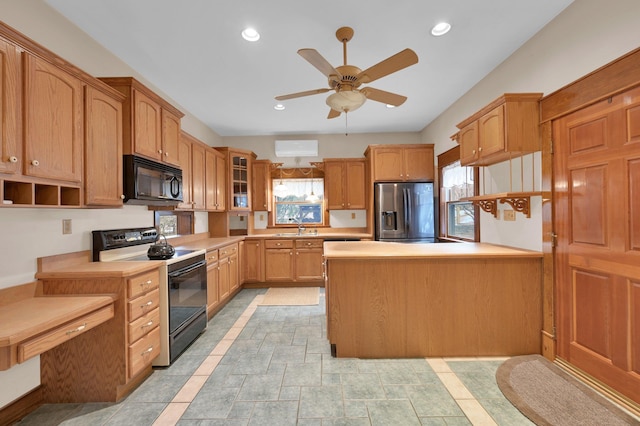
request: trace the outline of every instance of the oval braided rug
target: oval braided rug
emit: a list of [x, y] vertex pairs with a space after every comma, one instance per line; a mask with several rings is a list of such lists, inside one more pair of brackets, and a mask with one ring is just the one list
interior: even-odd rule
[[499, 388], [505, 396], [516, 408], [537, 425], [569, 426], [604, 425], [610, 426], [621, 425], [640, 425], [640, 421], [627, 413], [592, 389], [579, 381], [545, 358], [540, 355], [515, 356], [504, 362], [497, 370], [496, 377]]

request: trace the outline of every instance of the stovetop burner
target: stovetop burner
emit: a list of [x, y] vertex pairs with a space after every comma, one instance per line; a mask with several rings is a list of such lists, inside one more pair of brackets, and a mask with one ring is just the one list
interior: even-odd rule
[[173, 256], [166, 258], [159, 259], [155, 259], [149, 258], [147, 254], [143, 254], [132, 257], [124, 258], [118, 260], [123, 261], [139, 261], [160, 260], [175, 259], [192, 253], [197, 250], [176, 250]]

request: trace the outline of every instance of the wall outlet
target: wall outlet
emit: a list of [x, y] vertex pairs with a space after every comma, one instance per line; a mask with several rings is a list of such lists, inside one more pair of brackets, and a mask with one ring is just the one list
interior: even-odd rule
[[503, 210], [503, 217], [504, 221], [515, 221], [515, 211], [513, 210]]
[[265, 215], [261, 214], [259, 216], [259, 221], [264, 221], [264, 216]]
[[63, 219], [62, 222], [62, 234], [71, 234], [72, 232], [72, 220], [70, 219]]
[[351, 219], [356, 219], [356, 213], [352, 212], [351, 215]]

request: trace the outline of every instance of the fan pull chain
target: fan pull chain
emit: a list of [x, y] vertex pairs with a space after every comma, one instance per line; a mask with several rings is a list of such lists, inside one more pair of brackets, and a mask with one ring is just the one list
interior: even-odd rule
[[345, 112], [345, 136], [348, 136], [348, 114], [349, 113]]

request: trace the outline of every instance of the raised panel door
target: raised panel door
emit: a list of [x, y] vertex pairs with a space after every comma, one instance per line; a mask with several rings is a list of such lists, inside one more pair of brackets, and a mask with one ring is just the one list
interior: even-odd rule
[[20, 173], [21, 169], [21, 158], [22, 156], [20, 138], [20, 113], [19, 109], [20, 97], [20, 66], [18, 53], [15, 45], [0, 39], [0, 173]]
[[296, 249], [295, 276], [295, 281], [323, 281], [323, 251], [320, 247], [319, 249]]
[[161, 108], [159, 104], [139, 90], [134, 90], [134, 109], [133, 116], [134, 120], [133, 127], [133, 149], [134, 153], [145, 156], [158, 161], [162, 161], [161, 116]]
[[218, 285], [219, 285], [218, 289], [220, 302], [222, 302], [229, 297], [230, 291], [230, 281], [231, 277], [230, 272], [230, 266], [229, 257], [223, 257], [225, 258], [220, 258], [218, 268], [219, 268]]
[[122, 144], [122, 103], [108, 95], [87, 85], [85, 100], [85, 126], [86, 130], [84, 167], [85, 173], [84, 185], [85, 189], [85, 205], [122, 206], [123, 202]]
[[229, 257], [229, 280], [230, 292], [234, 291], [239, 288], [240, 283], [239, 258], [237, 252]]
[[293, 265], [294, 267], [293, 256], [293, 249], [284, 248], [286, 249], [265, 249], [265, 281], [293, 281], [294, 276]]
[[216, 157], [216, 211], [225, 211], [226, 207], [226, 197], [227, 185], [226, 181], [227, 177], [226, 162], [225, 156], [221, 153], [217, 152]]
[[474, 121], [462, 129], [461, 129], [458, 135], [458, 141], [460, 148], [460, 161], [461, 165], [467, 165], [473, 163], [478, 157], [478, 125], [477, 121]]
[[193, 209], [201, 210], [205, 209], [205, 192], [206, 168], [205, 147], [198, 143], [192, 143], [192, 203]]
[[491, 154], [505, 150], [505, 137], [504, 114], [504, 105], [500, 105], [493, 110], [481, 117], [478, 121], [478, 132], [479, 146], [478, 148], [480, 157], [487, 156]]
[[180, 129], [180, 118], [163, 108], [161, 112], [162, 122], [162, 135], [161, 133], [162, 141], [162, 160], [167, 163], [178, 167], [180, 166], [179, 149], [179, 144], [181, 132]]
[[84, 83], [76, 78], [51, 64], [25, 53], [25, 121], [24, 125], [25, 135], [25, 155], [23, 171], [26, 175], [76, 182], [82, 181], [82, 157], [84, 136], [83, 127], [83, 111]]
[[192, 140], [182, 132], [180, 139], [178, 150], [178, 154], [180, 161], [180, 167], [182, 171], [183, 191], [183, 201], [178, 207], [182, 209], [189, 209], [193, 208], [192, 205], [193, 179], [192, 181], [192, 158], [191, 154]]
[[214, 150], [209, 148], [205, 148], [205, 203], [207, 211], [216, 211], [216, 206], [217, 186], [216, 179], [216, 155]]
[[346, 161], [344, 166], [346, 177], [345, 181], [346, 207], [348, 209], [366, 209], [366, 203], [365, 166], [364, 161]]
[[328, 161], [324, 163], [325, 181], [325, 196], [328, 210], [338, 210], [346, 208], [345, 194], [344, 191], [345, 185], [344, 180], [345, 176], [344, 169], [344, 162], [340, 161]]
[[264, 273], [262, 259], [264, 249], [263, 246], [263, 240], [245, 240], [244, 251], [244, 282], [264, 282]]
[[219, 265], [216, 256], [216, 260], [212, 261], [208, 261], [207, 266], [207, 306], [208, 312], [212, 312], [213, 309], [218, 305], [220, 301], [219, 292]]
[[256, 211], [271, 211], [271, 179], [270, 175], [271, 169], [271, 162], [268, 160], [259, 160], [253, 162], [252, 169], [252, 195], [253, 199], [252, 208]]
[[394, 181], [403, 180], [403, 158], [402, 151], [397, 148], [378, 148], [373, 153], [373, 161], [374, 181]]
[[404, 179], [407, 181], [417, 181], [434, 180], [435, 176], [434, 169], [434, 155], [433, 146], [423, 146], [425, 147], [405, 148], [403, 153], [404, 159]]

